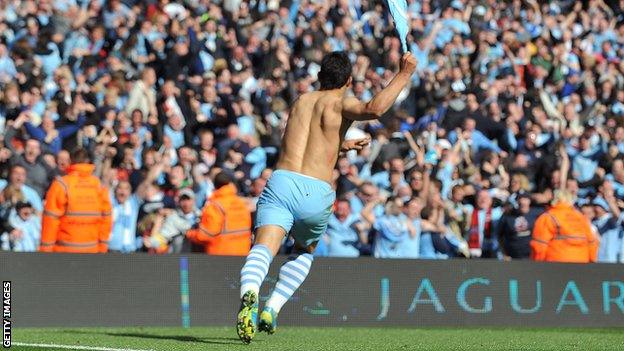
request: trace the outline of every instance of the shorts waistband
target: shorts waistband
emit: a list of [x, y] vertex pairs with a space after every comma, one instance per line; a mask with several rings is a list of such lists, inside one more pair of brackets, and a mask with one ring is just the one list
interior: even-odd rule
[[282, 169], [278, 169], [273, 171], [273, 174], [278, 174], [276, 175], [283, 174], [308, 179], [326, 187], [328, 190], [333, 191], [333, 190], [330, 184], [323, 180], [307, 175], [298, 172]]

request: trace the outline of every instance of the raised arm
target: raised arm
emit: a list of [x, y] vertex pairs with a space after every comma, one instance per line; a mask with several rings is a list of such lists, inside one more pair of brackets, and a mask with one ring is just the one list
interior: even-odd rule
[[40, 128], [36, 127], [29, 122], [28, 121], [24, 123], [26, 130], [30, 136], [40, 141], [40, 142], [44, 142], [46, 137], [46, 133]]
[[430, 190], [429, 190], [431, 182], [431, 173], [433, 166], [431, 163], [425, 163], [425, 168], [422, 173], [423, 179], [423, 187], [421, 191], [419, 192], [418, 197], [425, 203], [427, 203], [430, 194]]
[[395, 102], [399, 94], [410, 81], [410, 79], [416, 68], [417, 63], [415, 57], [409, 53], [405, 53], [401, 60], [400, 70], [385, 88], [374, 96], [369, 102], [365, 103], [353, 97], [345, 98], [342, 104], [342, 109], [343, 117], [352, 120], [370, 120], [380, 118]]
[[371, 140], [370, 137], [364, 137], [366, 138], [354, 139], [344, 140], [342, 144], [341, 145], [340, 152], [343, 153], [353, 150], [357, 151], [361, 150], [370, 143]]
[[164, 162], [160, 161], [155, 165], [150, 168], [145, 178], [138, 187], [136, 191], [136, 195], [141, 199], [144, 199], [147, 191], [147, 187], [157, 179], [159, 175], [163, 172], [164, 168]]
[[430, 32], [426, 37], [424, 41], [424, 44], [425, 50], [430, 50], [436, 37], [439, 32], [443, 27], [442, 22], [440, 21], [435, 21], [432, 27]]
[[404, 131], [403, 135], [404, 135], [411, 149], [415, 154], [416, 155], [414, 159], [414, 162], [415, 160], [417, 166], [421, 166], [424, 165], [424, 159], [425, 153], [423, 149], [424, 148], [419, 147], [412, 135], [410, 131]]
[[365, 205], [361, 213], [362, 218], [366, 221], [371, 225], [374, 225], [376, 221], [376, 217], [374, 213], [374, 207], [385, 202], [385, 199], [381, 198], [378, 198], [373, 201], [371, 201]]
[[560, 179], [559, 190], [566, 190], [568, 175], [570, 168], [570, 160], [564, 143], [561, 143], [559, 147], [559, 151], [561, 159], [560, 174]]

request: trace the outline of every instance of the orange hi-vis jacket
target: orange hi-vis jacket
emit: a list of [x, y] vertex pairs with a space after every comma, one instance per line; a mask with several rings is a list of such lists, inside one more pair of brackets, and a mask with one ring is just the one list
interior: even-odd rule
[[533, 231], [532, 239], [530, 244], [531, 248], [531, 259], [538, 261], [563, 262], [588, 263], [596, 261], [597, 257], [598, 244], [592, 231], [590, 222], [582, 213], [575, 209], [572, 205], [564, 203], [558, 203], [550, 208], [537, 218]]
[[102, 186], [98, 178], [92, 175], [95, 166], [90, 164], [74, 164], [69, 167], [68, 175], [55, 179], [49, 189], [46, 196], [42, 224], [40, 251], [49, 252], [94, 253], [103, 253], [108, 251], [108, 242], [112, 227], [111, 206], [108, 190]]
[[237, 195], [237, 190], [234, 184], [228, 184], [214, 191], [203, 210], [200, 223], [198, 229], [194, 229], [187, 231], [187, 237], [194, 242], [205, 245], [205, 253], [213, 255], [220, 255], [243, 256], [247, 255], [251, 246], [251, 227], [252, 223], [251, 214], [246, 201]]

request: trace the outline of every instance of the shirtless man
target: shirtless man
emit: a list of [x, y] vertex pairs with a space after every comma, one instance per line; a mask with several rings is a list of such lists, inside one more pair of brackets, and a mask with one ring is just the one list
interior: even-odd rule
[[388, 85], [368, 102], [361, 102], [357, 98], [345, 96], [352, 82], [352, 67], [346, 52], [333, 52], [324, 57], [318, 77], [320, 84], [320, 91], [304, 94], [293, 105], [281, 146], [281, 152], [276, 168], [257, 202], [257, 218], [255, 228], [255, 242], [241, 271], [241, 306], [237, 321], [238, 335], [244, 343], [249, 343], [255, 335], [258, 309], [258, 296], [260, 287], [269, 269], [272, 259], [276, 255], [285, 236], [290, 233], [296, 241], [296, 251], [281, 268], [278, 281], [261, 315], [258, 330], [273, 334], [276, 328], [276, 318], [281, 308], [306, 278], [313, 260], [312, 254], [321, 236], [325, 232], [335, 198], [335, 192], [332, 188], [332, 174], [340, 151], [352, 148], [360, 148], [361, 144], [343, 144], [346, 131], [354, 121], [378, 119], [392, 106], [402, 89], [408, 84], [416, 66], [416, 59], [409, 52], [402, 57], [399, 71]]

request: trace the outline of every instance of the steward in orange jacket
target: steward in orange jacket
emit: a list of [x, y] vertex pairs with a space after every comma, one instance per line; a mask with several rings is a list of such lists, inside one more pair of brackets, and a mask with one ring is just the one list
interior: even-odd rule
[[46, 252], [103, 253], [108, 251], [108, 242], [112, 227], [111, 206], [108, 190], [102, 186], [98, 178], [92, 174], [96, 166], [89, 164], [87, 150], [82, 149], [72, 153], [72, 164], [68, 169], [68, 174], [53, 181], [46, 195], [42, 224], [40, 251]]
[[217, 255], [244, 256], [248, 254], [251, 244], [252, 223], [251, 214], [247, 202], [237, 195], [237, 188], [226, 173], [221, 172], [215, 176], [215, 190], [203, 209], [199, 228], [187, 231], [187, 237], [193, 242], [204, 245], [206, 254]]
[[563, 262], [585, 263], [596, 262], [597, 256], [598, 244], [592, 231], [590, 222], [582, 213], [574, 208], [572, 204], [572, 196], [568, 193], [563, 191], [555, 195], [554, 205], [550, 207], [547, 211], [538, 217], [534, 226], [532, 239], [530, 244], [531, 248], [531, 258], [536, 261]]

